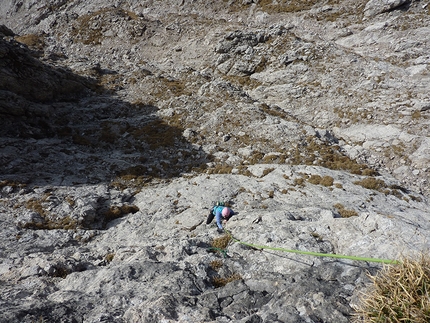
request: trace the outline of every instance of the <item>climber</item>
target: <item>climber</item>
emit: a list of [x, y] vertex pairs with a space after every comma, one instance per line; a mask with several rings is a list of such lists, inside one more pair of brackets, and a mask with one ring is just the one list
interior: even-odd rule
[[224, 205], [215, 205], [212, 209], [207, 218], [207, 220], [206, 224], [210, 224], [215, 216], [217, 227], [218, 234], [219, 233], [223, 233], [224, 231], [222, 224], [222, 222], [227, 221], [236, 213], [233, 210], [228, 207]]

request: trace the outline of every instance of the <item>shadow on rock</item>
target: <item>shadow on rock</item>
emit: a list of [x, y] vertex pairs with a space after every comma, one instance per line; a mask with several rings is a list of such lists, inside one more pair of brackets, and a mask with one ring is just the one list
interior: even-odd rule
[[183, 129], [168, 123], [157, 116], [157, 107], [150, 104], [125, 102], [102, 88], [95, 79], [79, 76], [64, 68], [54, 67], [40, 61], [32, 51], [9, 36], [0, 38], [0, 136], [0, 159], [2, 166], [0, 173], [4, 180], [37, 185], [58, 185], [91, 184], [113, 181], [120, 187], [131, 182], [143, 184], [152, 178], [170, 178], [189, 171], [194, 167], [199, 167], [206, 162], [205, 154], [200, 150], [193, 147], [183, 136]]

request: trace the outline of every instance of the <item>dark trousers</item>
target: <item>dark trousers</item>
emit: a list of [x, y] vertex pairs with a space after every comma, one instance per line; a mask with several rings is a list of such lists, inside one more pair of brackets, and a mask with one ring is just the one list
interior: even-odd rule
[[215, 216], [212, 212], [208, 215], [207, 219], [206, 224], [210, 224], [214, 218]]

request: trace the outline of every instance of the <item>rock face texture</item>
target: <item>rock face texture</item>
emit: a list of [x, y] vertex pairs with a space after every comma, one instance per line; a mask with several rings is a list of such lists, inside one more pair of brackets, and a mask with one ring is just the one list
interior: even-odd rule
[[[379, 272], [382, 263], [293, 253], [287, 250], [391, 260], [429, 250], [430, 223], [429, 182], [430, 44], [430, 7], [424, 1], [237, 1], [206, 3], [191, 1], [40, 1], [3, 1], [0, 10], [0, 285], [0, 322], [350, 322], [361, 293], [369, 282], [366, 274]], [[205, 224], [211, 205], [218, 200], [226, 201], [236, 213], [224, 226], [225, 233], [217, 233], [215, 222]]]

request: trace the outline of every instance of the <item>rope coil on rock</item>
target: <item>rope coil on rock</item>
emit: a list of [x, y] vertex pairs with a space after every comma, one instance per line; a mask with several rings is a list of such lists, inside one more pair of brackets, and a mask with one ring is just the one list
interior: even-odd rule
[[[365, 257], [347, 256], [349, 255], [331, 254], [314, 252], [289, 249], [277, 247], [266, 246], [262, 245], [258, 245], [245, 242], [238, 239], [233, 236], [230, 231], [226, 230], [224, 231], [230, 236], [232, 240], [240, 244], [250, 247], [258, 249], [265, 249], [285, 252], [322, 257], [327, 257], [345, 259], [360, 261], [372, 262], [388, 264], [399, 264], [401, 261], [387, 259], [371, 258]], [[228, 250], [224, 250], [223, 252], [224, 256]]]

